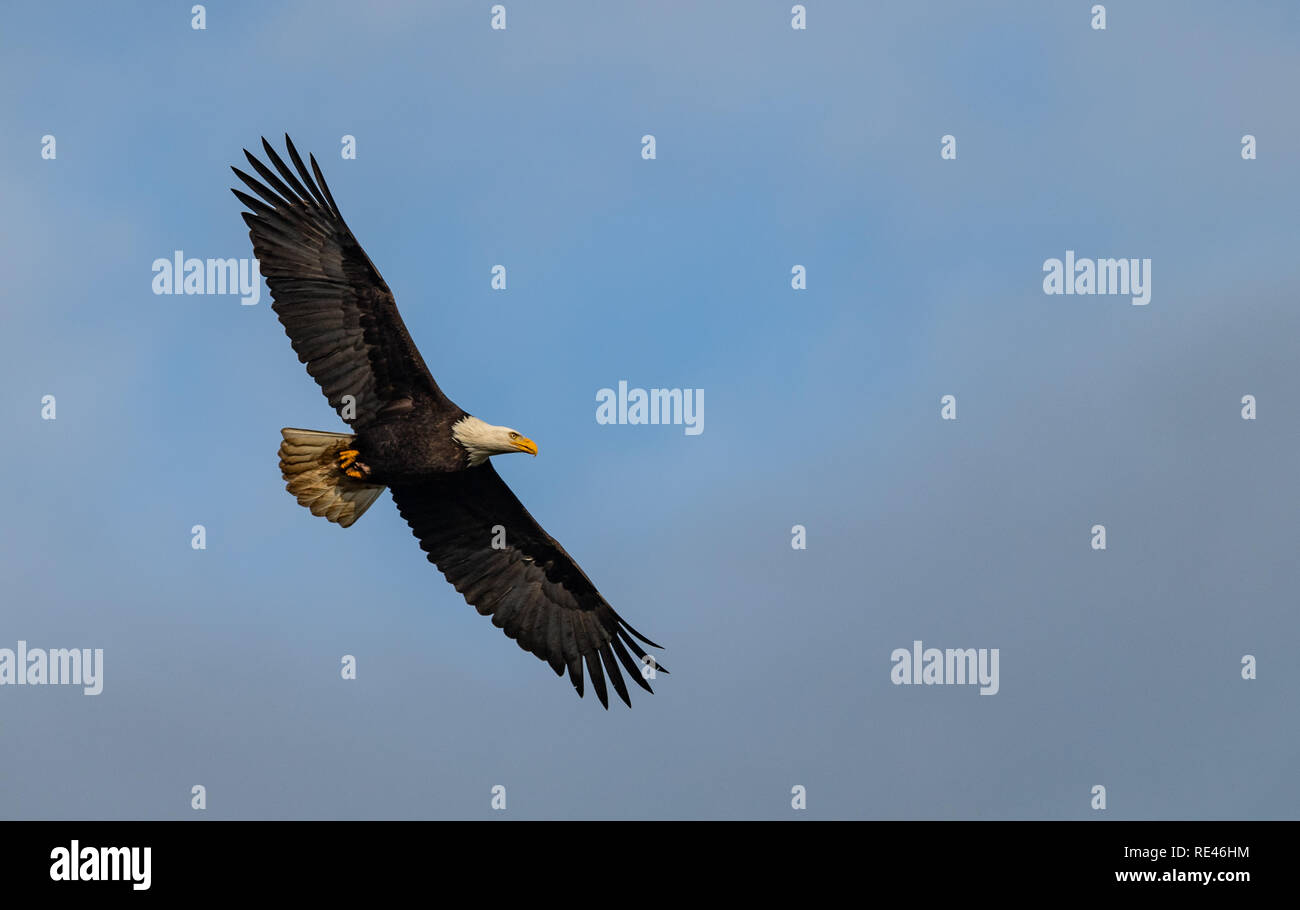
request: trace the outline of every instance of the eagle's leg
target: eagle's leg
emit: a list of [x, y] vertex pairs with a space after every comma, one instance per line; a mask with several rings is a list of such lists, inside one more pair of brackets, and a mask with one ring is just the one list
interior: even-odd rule
[[360, 454], [359, 450], [347, 449], [338, 453], [337, 462], [338, 466], [346, 475], [355, 479], [362, 479], [370, 474], [370, 467], [356, 460]]

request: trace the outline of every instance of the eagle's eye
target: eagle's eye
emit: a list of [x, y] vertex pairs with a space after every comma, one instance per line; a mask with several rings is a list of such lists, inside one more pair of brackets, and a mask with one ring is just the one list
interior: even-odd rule
[[519, 438], [519, 434], [516, 432], [512, 432], [508, 435], [511, 440], [515, 440]]

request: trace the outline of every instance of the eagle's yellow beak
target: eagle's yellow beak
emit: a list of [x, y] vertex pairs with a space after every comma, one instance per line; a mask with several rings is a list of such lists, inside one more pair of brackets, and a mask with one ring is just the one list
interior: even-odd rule
[[536, 456], [538, 452], [538, 448], [535, 442], [527, 438], [521, 436], [512, 443], [518, 451], [524, 452]]

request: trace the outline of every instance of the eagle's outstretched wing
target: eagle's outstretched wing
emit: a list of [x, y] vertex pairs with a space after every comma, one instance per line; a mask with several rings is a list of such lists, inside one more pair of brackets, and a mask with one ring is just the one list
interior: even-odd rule
[[[253, 248], [274, 300], [272, 305], [302, 363], [322, 388], [331, 406], [354, 428], [363, 429], [378, 418], [410, 409], [415, 405], [454, 408], [433, 379], [401, 319], [391, 291], [342, 218], [314, 156], [310, 158], [314, 179], [286, 134], [286, 149], [297, 171], [296, 176], [264, 138], [263, 148], [275, 171], [244, 150], [248, 161], [266, 184], [236, 168], [231, 169], [259, 198], [232, 189], [237, 198], [252, 211], [241, 213], [250, 230]], [[353, 396], [355, 407], [344, 412], [347, 395]]]
[[[390, 488], [395, 504], [433, 563], [480, 614], [492, 616], [492, 622], [523, 648], [545, 661], [561, 677], [566, 669], [580, 697], [583, 693], [584, 663], [600, 702], [608, 708], [607, 678], [624, 702], [631, 705], [620, 664], [643, 689], [653, 691], [645, 679], [645, 668], [667, 673], [635, 641], [661, 648], [630, 627], [611, 607], [560, 544], [540, 527], [488, 462], [476, 467]], [[494, 549], [501, 536], [493, 531], [499, 524], [504, 530], [504, 546]]]

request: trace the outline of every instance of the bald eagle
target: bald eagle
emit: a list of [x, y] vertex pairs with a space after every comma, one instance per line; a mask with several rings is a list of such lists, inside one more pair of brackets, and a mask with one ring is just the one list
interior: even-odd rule
[[405, 327], [389, 287], [345, 223], [313, 155], [310, 173], [286, 134], [292, 171], [264, 138], [261, 142], [274, 171], [245, 149], [243, 153], [262, 181], [234, 167], [233, 172], [256, 196], [231, 188], [248, 212], [241, 212], [273, 299], [272, 306], [301, 361], [353, 434], [284, 428], [279, 464], [289, 492], [313, 513], [347, 528], [387, 489], [429, 559], [476, 610], [562, 677], [566, 670], [580, 698], [584, 689], [584, 666], [602, 706], [608, 709], [607, 678], [624, 703], [631, 704], [620, 666], [645, 690], [653, 691], [645, 678], [662, 669], [636, 641], [659, 649], [618, 615], [562, 546], [535, 521], [496, 472], [489, 458], [508, 453], [537, 454], [537, 444], [511, 428], [489, 424], [458, 407], [440, 390]]

